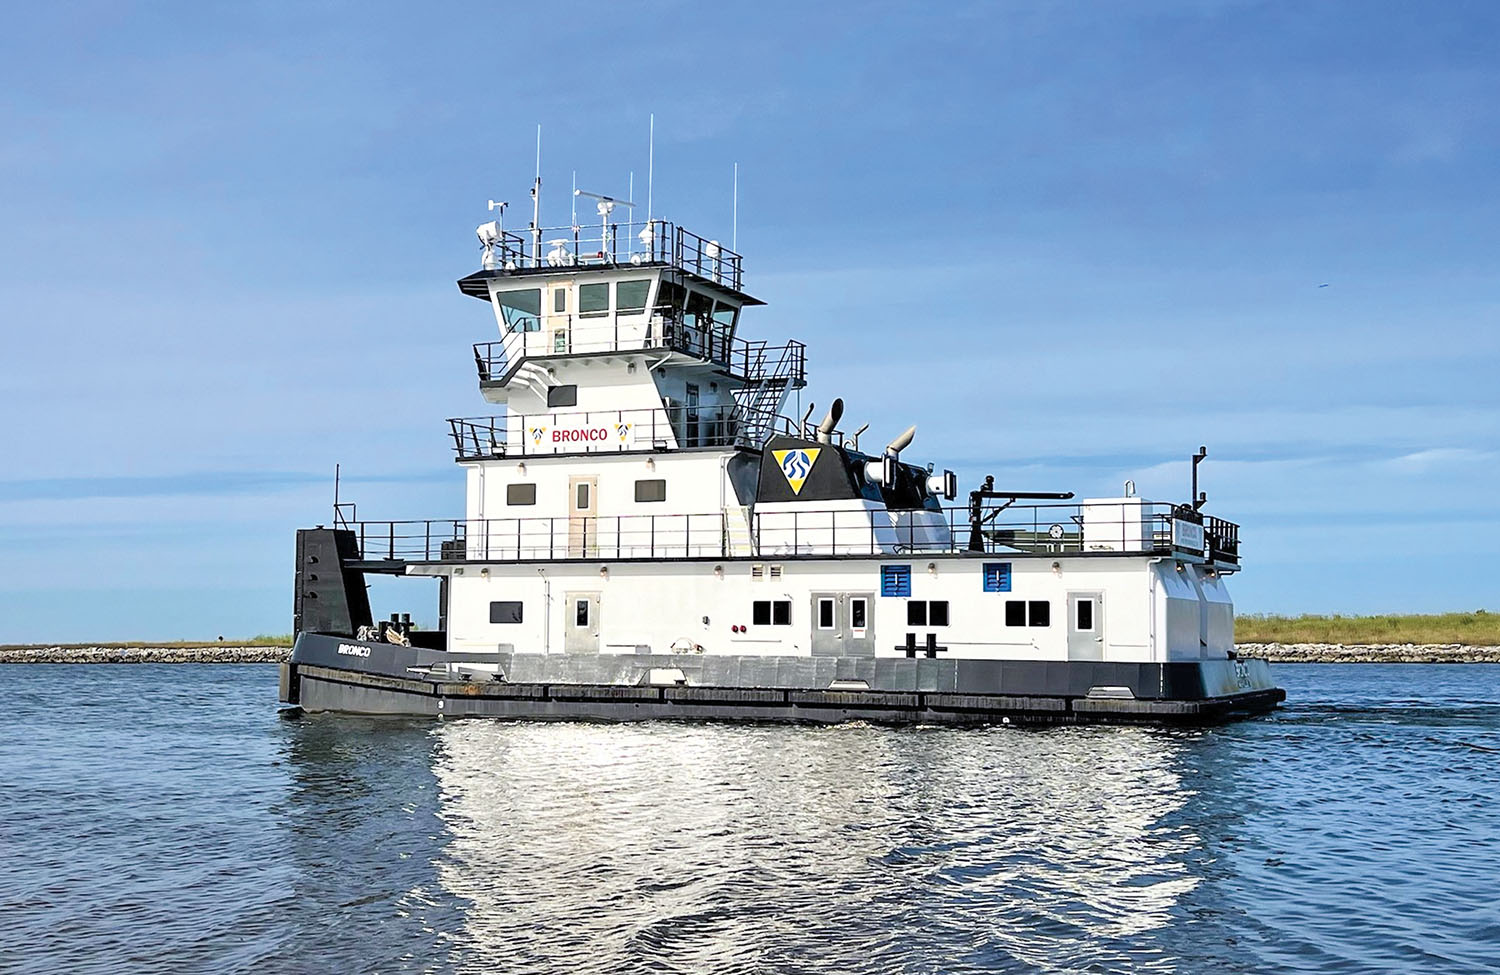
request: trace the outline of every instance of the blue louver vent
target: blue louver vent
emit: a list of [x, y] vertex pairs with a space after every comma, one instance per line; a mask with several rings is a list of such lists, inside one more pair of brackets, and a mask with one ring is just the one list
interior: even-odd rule
[[988, 592], [1011, 592], [1011, 563], [985, 563], [983, 567], [983, 591]]
[[891, 565], [881, 567], [881, 592], [883, 597], [909, 597], [911, 593], [911, 570], [909, 565]]

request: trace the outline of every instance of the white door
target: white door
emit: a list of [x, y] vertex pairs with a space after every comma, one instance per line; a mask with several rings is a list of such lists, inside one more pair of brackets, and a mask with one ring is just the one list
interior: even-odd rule
[[1104, 621], [1102, 592], [1070, 592], [1067, 596], [1068, 628], [1068, 659], [1073, 660], [1102, 660], [1104, 655]]

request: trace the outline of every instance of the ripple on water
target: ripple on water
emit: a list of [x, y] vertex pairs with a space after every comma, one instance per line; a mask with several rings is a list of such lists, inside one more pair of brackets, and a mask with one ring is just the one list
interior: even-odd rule
[[0, 969], [23, 971], [230, 971], [787, 972], [1488, 970], [1500, 929], [1491, 888], [1500, 830], [1490, 813], [1500, 795], [1500, 667], [1279, 666], [1292, 702], [1271, 719], [1203, 730], [1104, 728], [946, 730], [663, 724], [442, 723], [325, 717], [276, 720], [273, 667], [2, 667], [11, 706], [0, 739], [6, 814], [1, 818]]

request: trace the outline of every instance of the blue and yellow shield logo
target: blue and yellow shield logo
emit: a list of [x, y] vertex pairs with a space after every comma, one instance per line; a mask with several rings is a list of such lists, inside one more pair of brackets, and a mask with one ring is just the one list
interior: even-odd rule
[[798, 495], [821, 451], [821, 448], [798, 448], [773, 451], [773, 456], [794, 494]]

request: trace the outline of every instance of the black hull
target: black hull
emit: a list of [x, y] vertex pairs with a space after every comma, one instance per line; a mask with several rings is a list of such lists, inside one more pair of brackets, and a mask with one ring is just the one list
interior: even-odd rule
[[[1220, 661], [1131, 664], [1079, 661], [988, 661], [825, 658], [760, 659], [740, 662], [740, 670], [760, 668], [753, 682], [724, 683], [714, 672], [734, 663], [723, 658], [523, 656], [492, 654], [453, 654], [304, 633], [282, 673], [282, 701], [310, 712], [546, 720], [725, 720], [829, 724], [855, 720], [886, 724], [933, 724], [1208, 723], [1271, 712], [1286, 696], [1272, 684], [1265, 661]], [[480, 672], [465, 680], [425, 673], [428, 668], [454, 663], [479, 670], [493, 666], [514, 677], [542, 667], [537, 679], [499, 680]], [[831, 690], [827, 675], [838, 681], [863, 681], [868, 687]], [[671, 682], [671, 672], [681, 672], [687, 683]]]

